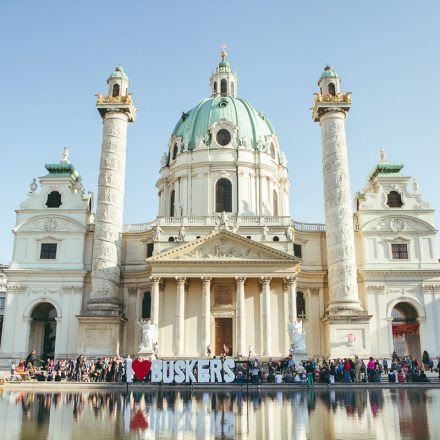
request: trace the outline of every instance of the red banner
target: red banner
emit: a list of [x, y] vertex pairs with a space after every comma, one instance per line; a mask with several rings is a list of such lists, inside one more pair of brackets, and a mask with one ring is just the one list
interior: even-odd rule
[[393, 336], [399, 336], [407, 334], [418, 334], [419, 330], [419, 324], [417, 323], [415, 324], [402, 324], [392, 325]]

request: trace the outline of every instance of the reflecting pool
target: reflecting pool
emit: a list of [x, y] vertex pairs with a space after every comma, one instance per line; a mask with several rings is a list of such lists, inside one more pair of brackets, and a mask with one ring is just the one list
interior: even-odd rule
[[182, 391], [136, 392], [123, 393], [92, 391], [78, 393], [66, 392], [41, 393], [0, 390], [0, 439], [7, 439], [183, 439], [350, 439], [440, 439], [440, 389], [402, 389], [306, 390], [282, 391], [257, 391], [253, 390], [209, 392], [189, 390]]

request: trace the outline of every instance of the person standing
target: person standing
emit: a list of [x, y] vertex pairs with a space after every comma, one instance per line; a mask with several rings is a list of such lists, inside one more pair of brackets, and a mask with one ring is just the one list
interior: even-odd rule
[[355, 373], [355, 381], [356, 383], [360, 383], [361, 379], [361, 371], [363, 363], [363, 361], [359, 359], [359, 358], [356, 354], [355, 359], [354, 365]]
[[127, 355], [127, 356], [124, 363], [126, 380], [127, 383], [131, 383], [133, 381], [132, 362], [130, 355]]
[[368, 379], [369, 382], [374, 382], [375, 380], [375, 370], [376, 364], [372, 357], [370, 357], [367, 365]]

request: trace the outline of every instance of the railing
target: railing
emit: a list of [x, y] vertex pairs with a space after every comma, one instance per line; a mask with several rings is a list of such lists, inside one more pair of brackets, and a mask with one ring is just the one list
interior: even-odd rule
[[[254, 216], [228, 216], [227, 225], [248, 226], [261, 226], [265, 225], [282, 226], [288, 226], [290, 223], [296, 231], [303, 232], [325, 232], [325, 225], [320, 223], [307, 223], [295, 221], [288, 217]], [[215, 216], [193, 216], [189, 217], [158, 217], [157, 220], [146, 223], [134, 224], [125, 224], [123, 227], [123, 232], [128, 233], [144, 232], [153, 228], [157, 223], [160, 226], [179, 226], [183, 225], [200, 226], [214, 226], [219, 223], [219, 217]]]
[[302, 232], [325, 232], [325, 224], [317, 223], [307, 223], [292, 221], [295, 230]]

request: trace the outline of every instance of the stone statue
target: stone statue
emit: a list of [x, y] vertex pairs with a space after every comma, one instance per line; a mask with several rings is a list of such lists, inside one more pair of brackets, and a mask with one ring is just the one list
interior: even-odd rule
[[267, 240], [267, 235], [269, 231], [269, 229], [266, 224], [263, 228], [262, 233], [262, 240], [265, 241]]
[[141, 343], [139, 347], [139, 353], [152, 354], [154, 351], [154, 344], [157, 343], [157, 330], [156, 325], [152, 324], [150, 320], [142, 321], [137, 324], [142, 328], [142, 336]]
[[36, 178], [33, 178], [33, 179], [30, 185], [30, 192], [33, 193], [36, 191], [38, 186]]
[[296, 353], [307, 354], [307, 349], [305, 339], [305, 333], [302, 321], [294, 321], [294, 323], [289, 323], [288, 326], [289, 337], [291, 342], [291, 347], [289, 351], [293, 354]]
[[183, 242], [185, 240], [186, 230], [185, 226], [183, 225], [182, 225], [180, 230], [178, 234], [178, 241]]
[[293, 240], [293, 229], [290, 223], [289, 223], [286, 228], [286, 237], [289, 241]]
[[157, 224], [154, 228], [154, 241], [160, 241], [161, 231], [162, 233], [160, 226]]
[[168, 159], [168, 157], [166, 153], [165, 152], [162, 156], [161, 161], [161, 166], [162, 168], [166, 166]]

